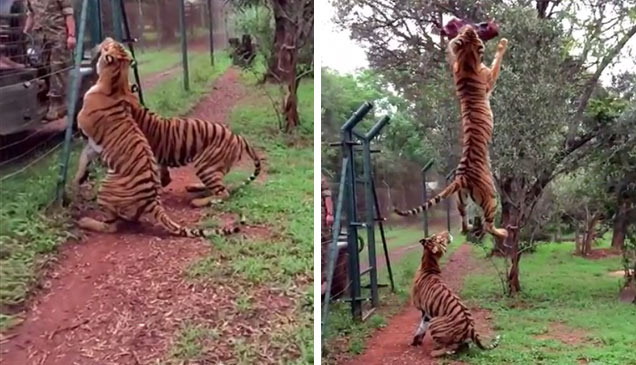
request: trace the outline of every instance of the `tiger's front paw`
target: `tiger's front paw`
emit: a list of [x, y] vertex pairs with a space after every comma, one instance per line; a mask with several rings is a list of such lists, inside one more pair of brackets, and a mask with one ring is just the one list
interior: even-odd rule
[[509, 41], [505, 38], [501, 38], [498, 44], [498, 51], [503, 51], [507, 48], [508, 42]]

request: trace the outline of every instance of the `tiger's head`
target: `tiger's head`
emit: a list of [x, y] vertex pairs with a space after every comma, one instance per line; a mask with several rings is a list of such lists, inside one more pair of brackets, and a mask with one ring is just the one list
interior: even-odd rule
[[127, 70], [133, 61], [131, 56], [122, 44], [117, 42], [108, 36], [99, 46], [99, 56], [96, 69], [99, 76], [105, 73], [118, 71], [123, 68]]
[[422, 239], [420, 241], [424, 249], [424, 257], [429, 256], [427, 257], [433, 258], [437, 261], [444, 255], [447, 249], [448, 245], [453, 239], [451, 234], [447, 231], [444, 231]]
[[465, 25], [460, 30], [458, 35], [449, 42], [448, 49], [453, 59], [458, 63], [466, 66], [472, 69], [476, 69], [474, 67], [482, 62], [484, 51], [484, 44], [480, 38], [476, 29], [471, 25]]

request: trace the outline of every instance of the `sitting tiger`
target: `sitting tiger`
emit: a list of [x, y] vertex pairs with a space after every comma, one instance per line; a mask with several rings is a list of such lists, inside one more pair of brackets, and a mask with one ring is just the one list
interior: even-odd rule
[[98, 80], [84, 96], [83, 106], [78, 115], [78, 126], [88, 138], [90, 147], [99, 153], [108, 170], [107, 175], [101, 186], [98, 196], [98, 204], [106, 215], [106, 221], [101, 221], [88, 217], [83, 217], [78, 223], [80, 227], [101, 232], [116, 232], [121, 221], [138, 221], [141, 216], [150, 216], [163, 227], [174, 235], [190, 237], [205, 236], [211, 233], [225, 235], [238, 232], [238, 228], [230, 229], [216, 229], [210, 232], [199, 229], [184, 228], [168, 217], [160, 201], [160, 180], [156, 160], [145, 137], [132, 118], [126, 97], [129, 90], [128, 75], [131, 59], [122, 45], [108, 38], [100, 46], [101, 54], [97, 63]]
[[404, 211], [395, 209], [396, 213], [403, 216], [414, 215], [430, 208], [454, 193], [458, 194], [458, 209], [462, 219], [462, 232], [467, 234], [470, 229], [467, 221], [465, 203], [468, 196], [482, 208], [484, 216], [484, 230], [497, 237], [504, 238], [508, 235], [507, 229], [495, 228], [494, 221], [496, 210], [495, 187], [490, 169], [489, 148], [493, 130], [493, 118], [489, 98], [499, 74], [502, 60], [508, 42], [505, 38], [499, 41], [496, 54], [490, 69], [482, 63], [484, 45], [473, 26], [467, 25], [462, 28], [457, 36], [449, 42], [448, 51], [456, 88], [456, 93], [460, 100], [463, 134], [462, 156], [456, 170], [454, 180], [440, 193], [419, 207]]
[[475, 332], [474, 323], [470, 311], [441, 279], [439, 261], [446, 251], [448, 243], [452, 241], [452, 236], [447, 232], [442, 232], [427, 238], [420, 240], [424, 250], [420, 265], [416, 273], [411, 293], [413, 304], [422, 314], [422, 319], [415, 332], [412, 345], [417, 346], [421, 345], [427, 329], [429, 330], [435, 346], [430, 355], [434, 357], [450, 354], [466, 349], [470, 339], [482, 350], [489, 350], [497, 347], [499, 336], [489, 347], [481, 343], [480, 336]]
[[[196, 207], [202, 207], [208, 205], [218, 198], [227, 198], [230, 194], [222, 180], [232, 166], [242, 158], [244, 151], [251, 158], [254, 164], [254, 172], [242, 185], [247, 185], [259, 176], [261, 168], [261, 162], [255, 151], [244, 137], [235, 134], [224, 124], [193, 118], [164, 118], [152, 112], [141, 105], [132, 90], [128, 94], [133, 118], [146, 137], [161, 167], [161, 179], [164, 186], [171, 181], [166, 167], [181, 167], [193, 162], [196, 174], [203, 183], [190, 185], [185, 188], [189, 192], [208, 192], [208, 195], [191, 200], [191, 204]], [[81, 154], [77, 172], [74, 181], [74, 186], [78, 186], [88, 175], [87, 166], [98, 154], [87, 144]]]

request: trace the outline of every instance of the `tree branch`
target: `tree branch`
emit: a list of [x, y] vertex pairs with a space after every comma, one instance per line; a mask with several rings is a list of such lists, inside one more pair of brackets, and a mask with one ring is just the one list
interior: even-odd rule
[[567, 146], [573, 143], [576, 136], [577, 128], [582, 120], [584, 112], [586, 108], [590, 98], [598, 83], [599, 78], [605, 69], [620, 52], [626, 44], [636, 32], [636, 26], [635, 24], [603, 58], [594, 74], [585, 84], [583, 94], [579, 101], [578, 107], [572, 120], [568, 127], [568, 132], [566, 142]]

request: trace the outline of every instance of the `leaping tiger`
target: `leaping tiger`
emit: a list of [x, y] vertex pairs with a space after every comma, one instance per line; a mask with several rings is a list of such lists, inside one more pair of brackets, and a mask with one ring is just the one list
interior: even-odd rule
[[123, 46], [107, 37], [100, 46], [100, 55], [97, 65], [98, 80], [85, 95], [83, 106], [78, 115], [78, 126], [89, 139], [90, 147], [99, 153], [109, 171], [98, 193], [98, 203], [106, 215], [106, 221], [101, 221], [88, 217], [83, 217], [78, 223], [82, 228], [103, 232], [116, 232], [121, 221], [138, 221], [141, 216], [150, 216], [173, 235], [192, 237], [214, 234], [225, 235], [238, 232], [238, 228], [207, 230], [182, 227], [166, 214], [159, 197], [160, 183], [157, 164], [146, 138], [132, 118], [127, 97], [129, 90], [128, 75], [131, 59]]
[[492, 138], [493, 126], [493, 118], [489, 99], [499, 74], [502, 60], [508, 41], [504, 38], [499, 41], [496, 54], [490, 69], [482, 63], [484, 46], [473, 26], [467, 25], [462, 28], [457, 36], [450, 41], [448, 46], [449, 60], [452, 68], [457, 95], [460, 101], [463, 133], [462, 155], [456, 171], [454, 180], [440, 193], [421, 206], [405, 211], [393, 210], [401, 216], [415, 215], [429, 209], [454, 193], [458, 194], [458, 209], [462, 219], [462, 232], [467, 233], [470, 229], [466, 218], [465, 203], [468, 196], [482, 208], [484, 216], [484, 230], [497, 237], [504, 238], [508, 235], [507, 229], [495, 228], [494, 221], [496, 211], [495, 188], [490, 168], [489, 152], [488, 148]]
[[415, 332], [412, 345], [417, 346], [421, 345], [426, 332], [429, 331], [436, 346], [430, 354], [434, 357], [451, 354], [466, 348], [471, 340], [479, 347], [484, 350], [494, 349], [498, 344], [499, 336], [488, 347], [482, 343], [480, 337], [475, 331], [473, 318], [470, 311], [441, 279], [439, 261], [446, 251], [448, 243], [452, 241], [452, 236], [447, 232], [442, 232], [419, 241], [423, 247], [423, 255], [413, 283], [411, 296], [413, 304], [422, 314], [421, 321]]

